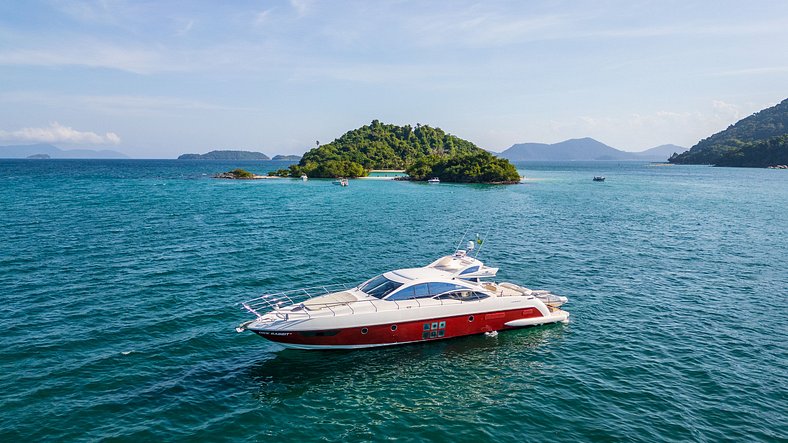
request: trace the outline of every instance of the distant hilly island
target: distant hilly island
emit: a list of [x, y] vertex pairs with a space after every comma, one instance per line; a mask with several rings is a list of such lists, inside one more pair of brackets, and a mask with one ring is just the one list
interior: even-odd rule
[[68, 150], [62, 149], [50, 144], [31, 144], [29, 145], [20, 145], [0, 146], [0, 158], [22, 158], [45, 159], [49, 158], [54, 159], [126, 159], [130, 157], [117, 151], [107, 150], [72, 149]]
[[737, 122], [726, 129], [700, 141], [688, 151], [670, 157], [669, 162], [677, 164], [708, 164], [718, 166], [745, 167], [771, 167], [788, 165], [788, 98], [774, 106], [764, 109]]
[[608, 161], [614, 160], [621, 161], [643, 161], [664, 162], [675, 153], [681, 154], [689, 148], [670, 144], [662, 145], [640, 152], [629, 152], [620, 150], [607, 145], [592, 138], [581, 138], [579, 139], [571, 139], [552, 144], [536, 143], [526, 143], [516, 144], [497, 155], [512, 161]]
[[285, 161], [299, 161], [302, 156], [294, 155], [276, 155], [272, 158], [269, 158], [266, 154], [252, 151], [236, 150], [214, 150], [204, 154], [183, 154], [178, 157], [179, 160], [262, 160]]

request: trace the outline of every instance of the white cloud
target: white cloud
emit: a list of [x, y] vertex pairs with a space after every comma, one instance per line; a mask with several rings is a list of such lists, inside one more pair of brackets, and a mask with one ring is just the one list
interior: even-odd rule
[[690, 147], [702, 139], [720, 131], [756, 110], [769, 106], [771, 104], [734, 104], [719, 100], [713, 100], [696, 109], [682, 110], [659, 110], [636, 113], [626, 113], [606, 115], [602, 114], [567, 116], [563, 119], [540, 120], [528, 115], [521, 115], [518, 131], [504, 134], [509, 138], [503, 137], [494, 145], [503, 150], [513, 142], [536, 142], [553, 143], [572, 138], [591, 137], [616, 148], [628, 151], [641, 151], [658, 145], [670, 143]]
[[742, 118], [742, 114], [738, 106], [733, 104], [727, 103], [723, 101], [719, 100], [712, 100], [712, 106], [715, 112], [715, 116], [719, 119], [733, 119], [738, 120]]
[[256, 26], [260, 26], [264, 24], [269, 20], [271, 15], [271, 11], [270, 9], [266, 9], [254, 14], [254, 18], [253, 23]]
[[306, 0], [290, 0], [291, 6], [295, 9], [299, 16], [305, 15], [312, 6], [310, 1]]
[[16, 106], [29, 104], [58, 110], [58, 112], [73, 112], [77, 110], [86, 110], [105, 115], [139, 116], [148, 115], [162, 116], [167, 115], [182, 115], [189, 112], [214, 111], [251, 113], [260, 112], [262, 108], [235, 106], [176, 97], [162, 96], [103, 95], [81, 95], [59, 94], [20, 91], [6, 93], [0, 92], [0, 105]]
[[92, 42], [88, 43], [83, 42], [79, 44], [73, 43], [59, 47], [47, 49], [13, 49], [0, 52], [0, 65], [55, 66], [85, 66], [95, 68], [108, 68], [140, 74], [149, 74], [159, 71], [169, 71], [182, 69], [182, 67], [174, 63], [163, 54], [155, 50], [116, 46]]
[[189, 33], [195, 24], [195, 20], [191, 19], [176, 19], [177, 24], [176, 35], [183, 36]]
[[115, 132], [108, 132], [103, 135], [88, 131], [79, 131], [67, 126], [63, 126], [57, 122], [53, 122], [47, 127], [38, 128], [30, 127], [22, 128], [14, 131], [0, 130], [0, 139], [9, 141], [26, 142], [60, 143], [89, 144], [97, 145], [110, 144], [116, 145], [120, 143], [121, 139]]

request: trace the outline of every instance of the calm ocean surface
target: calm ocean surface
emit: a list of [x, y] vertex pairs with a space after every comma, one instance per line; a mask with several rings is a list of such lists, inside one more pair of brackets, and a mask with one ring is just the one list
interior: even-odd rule
[[[353, 441], [376, 440], [419, 441], [788, 441], [788, 171], [699, 167], [661, 167], [640, 163], [539, 163], [519, 165], [532, 182], [511, 187], [353, 180], [346, 189], [322, 180], [229, 181], [209, 179], [209, 174], [240, 166], [262, 174], [281, 165], [272, 163], [173, 161], [0, 160], [0, 344], [0, 441], [67, 440]], [[501, 270], [499, 278], [568, 296], [571, 323], [431, 343], [363, 351], [312, 352], [285, 350], [250, 333], [237, 334], [233, 327], [249, 318], [237, 303], [265, 292], [332, 282], [358, 282], [386, 270], [426, 264], [451, 250], [470, 222], [492, 230], [480, 258]], [[593, 175], [607, 175], [605, 183], [591, 182]]]

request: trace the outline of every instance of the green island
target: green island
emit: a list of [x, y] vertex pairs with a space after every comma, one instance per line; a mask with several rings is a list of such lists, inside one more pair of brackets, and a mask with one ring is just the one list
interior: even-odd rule
[[421, 124], [400, 126], [382, 123], [374, 119], [370, 124], [348, 132], [332, 142], [312, 149], [303, 156], [298, 164], [268, 173], [273, 176], [298, 177], [302, 175], [319, 178], [352, 177], [363, 177], [368, 175], [370, 170], [393, 169], [404, 169], [411, 180], [421, 181], [436, 177], [445, 182], [474, 183], [499, 183], [504, 184], [519, 183], [520, 176], [515, 167], [508, 160], [496, 157], [468, 141], [447, 133], [440, 129]]
[[248, 171], [240, 168], [238, 168], [231, 171], [227, 172], [220, 173], [214, 176], [214, 178], [233, 179], [254, 179], [258, 176]]
[[788, 164], [788, 98], [775, 106], [760, 111], [699, 142], [688, 151], [681, 154], [675, 154], [668, 159], [669, 163], [680, 164], [709, 164], [717, 166], [750, 167], [765, 167]]

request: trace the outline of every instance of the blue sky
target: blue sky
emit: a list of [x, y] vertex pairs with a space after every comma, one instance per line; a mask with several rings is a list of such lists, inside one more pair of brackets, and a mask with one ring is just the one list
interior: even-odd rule
[[519, 142], [552, 142], [588, 136], [624, 150], [636, 151], [666, 143], [689, 146], [741, 118], [788, 98], [788, 1], [611, 1], [589, 2], [537, 1], [240, 1], [0, 1], [0, 144], [50, 142], [63, 147], [110, 148], [138, 158], [171, 158], [185, 152], [204, 152], [215, 148], [259, 150], [268, 154], [302, 153], [318, 140], [325, 143], [374, 119], [397, 124], [431, 124], [496, 152]]

